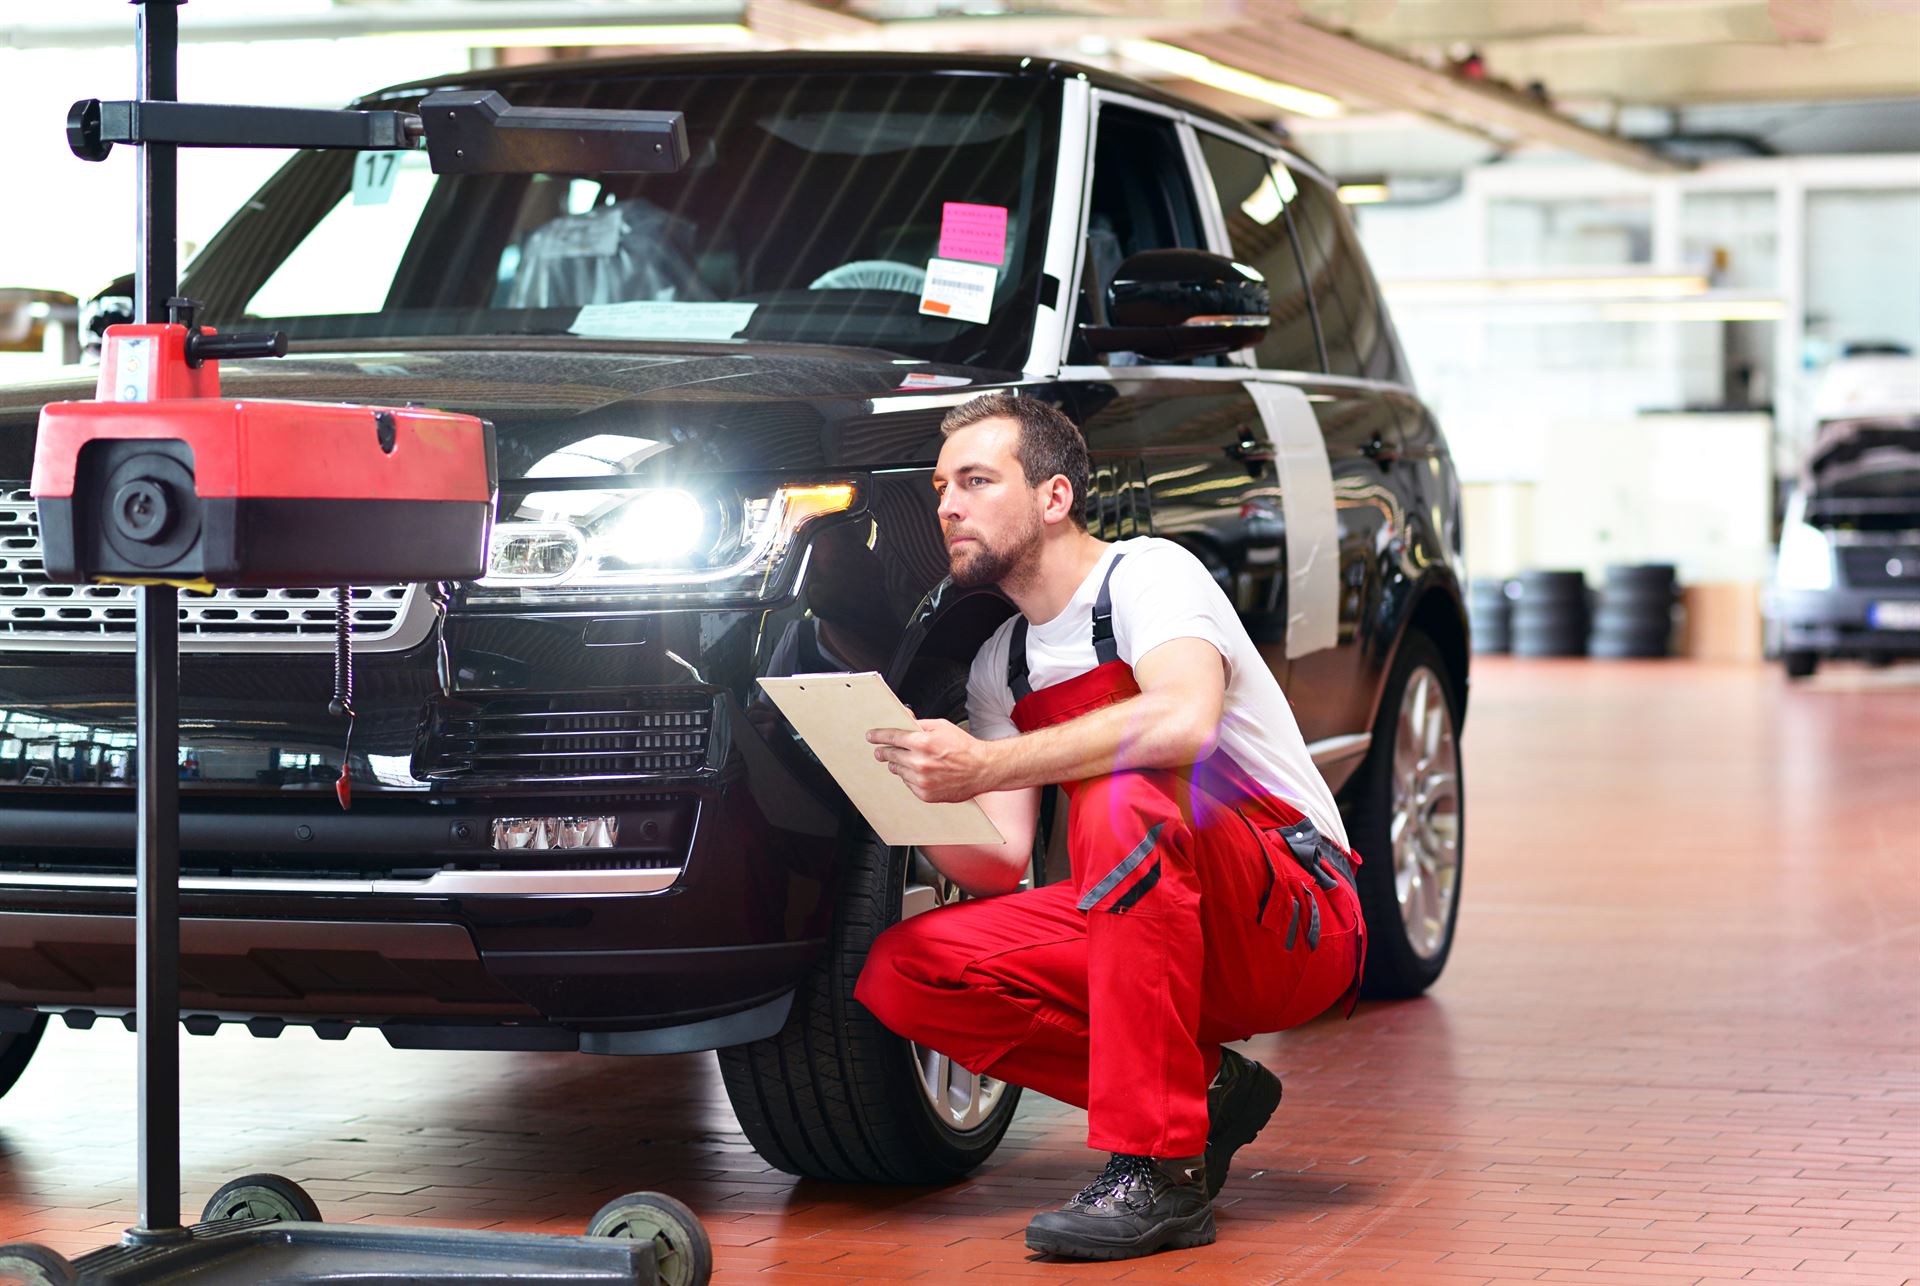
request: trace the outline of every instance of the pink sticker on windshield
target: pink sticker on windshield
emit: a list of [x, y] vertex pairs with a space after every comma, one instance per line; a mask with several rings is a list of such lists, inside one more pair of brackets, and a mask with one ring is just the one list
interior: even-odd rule
[[1007, 207], [948, 202], [944, 203], [938, 257], [999, 265], [1004, 261], [1008, 216]]

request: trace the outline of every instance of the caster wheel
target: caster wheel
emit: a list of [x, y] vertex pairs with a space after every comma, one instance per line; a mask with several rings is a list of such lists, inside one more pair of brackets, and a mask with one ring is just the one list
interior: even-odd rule
[[70, 1286], [78, 1280], [74, 1265], [61, 1254], [46, 1247], [30, 1243], [15, 1243], [0, 1246], [0, 1281], [19, 1282], [27, 1286]]
[[601, 1209], [588, 1224], [587, 1235], [636, 1240], [653, 1240], [660, 1286], [705, 1286], [711, 1275], [713, 1264], [712, 1243], [697, 1216], [684, 1204], [659, 1192], [638, 1192], [616, 1198]]
[[320, 1222], [322, 1217], [318, 1206], [305, 1190], [291, 1180], [273, 1174], [252, 1174], [230, 1181], [218, 1189], [203, 1208], [202, 1222], [234, 1219], [267, 1220], [278, 1222]]

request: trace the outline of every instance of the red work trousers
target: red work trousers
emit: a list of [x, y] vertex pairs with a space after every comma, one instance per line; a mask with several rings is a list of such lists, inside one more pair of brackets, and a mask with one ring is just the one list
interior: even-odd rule
[[1296, 1026], [1335, 1004], [1355, 978], [1361, 947], [1360, 909], [1354, 891], [1342, 881], [1325, 890], [1291, 856], [1272, 815], [1245, 804], [1237, 812], [1173, 771], [1128, 771], [1074, 785], [1069, 824], [1070, 880], [1020, 893], [960, 903], [905, 920], [877, 938], [854, 993], [890, 1030], [947, 1055], [967, 1068], [1087, 1109], [1090, 1148], [1163, 1157], [1191, 1157], [1204, 1151], [1209, 1126], [1206, 1091], [1220, 1060], [1219, 1044]]

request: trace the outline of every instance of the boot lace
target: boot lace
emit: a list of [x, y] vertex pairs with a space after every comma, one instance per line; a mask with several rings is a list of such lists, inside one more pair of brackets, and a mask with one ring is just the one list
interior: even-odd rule
[[1075, 1199], [1078, 1204], [1089, 1206], [1100, 1206], [1112, 1202], [1133, 1186], [1149, 1181], [1155, 1166], [1149, 1157], [1126, 1154], [1113, 1154], [1103, 1171], [1079, 1192]]

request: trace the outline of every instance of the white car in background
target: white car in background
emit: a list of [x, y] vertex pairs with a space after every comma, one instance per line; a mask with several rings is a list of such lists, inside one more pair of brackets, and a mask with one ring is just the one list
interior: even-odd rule
[[1770, 639], [1790, 678], [1809, 677], [1825, 657], [1862, 657], [1879, 664], [1920, 655], [1920, 359], [1904, 354], [1882, 352], [1841, 358], [1826, 373], [1816, 398], [1816, 425], [1798, 483], [1787, 502], [1768, 611]]

